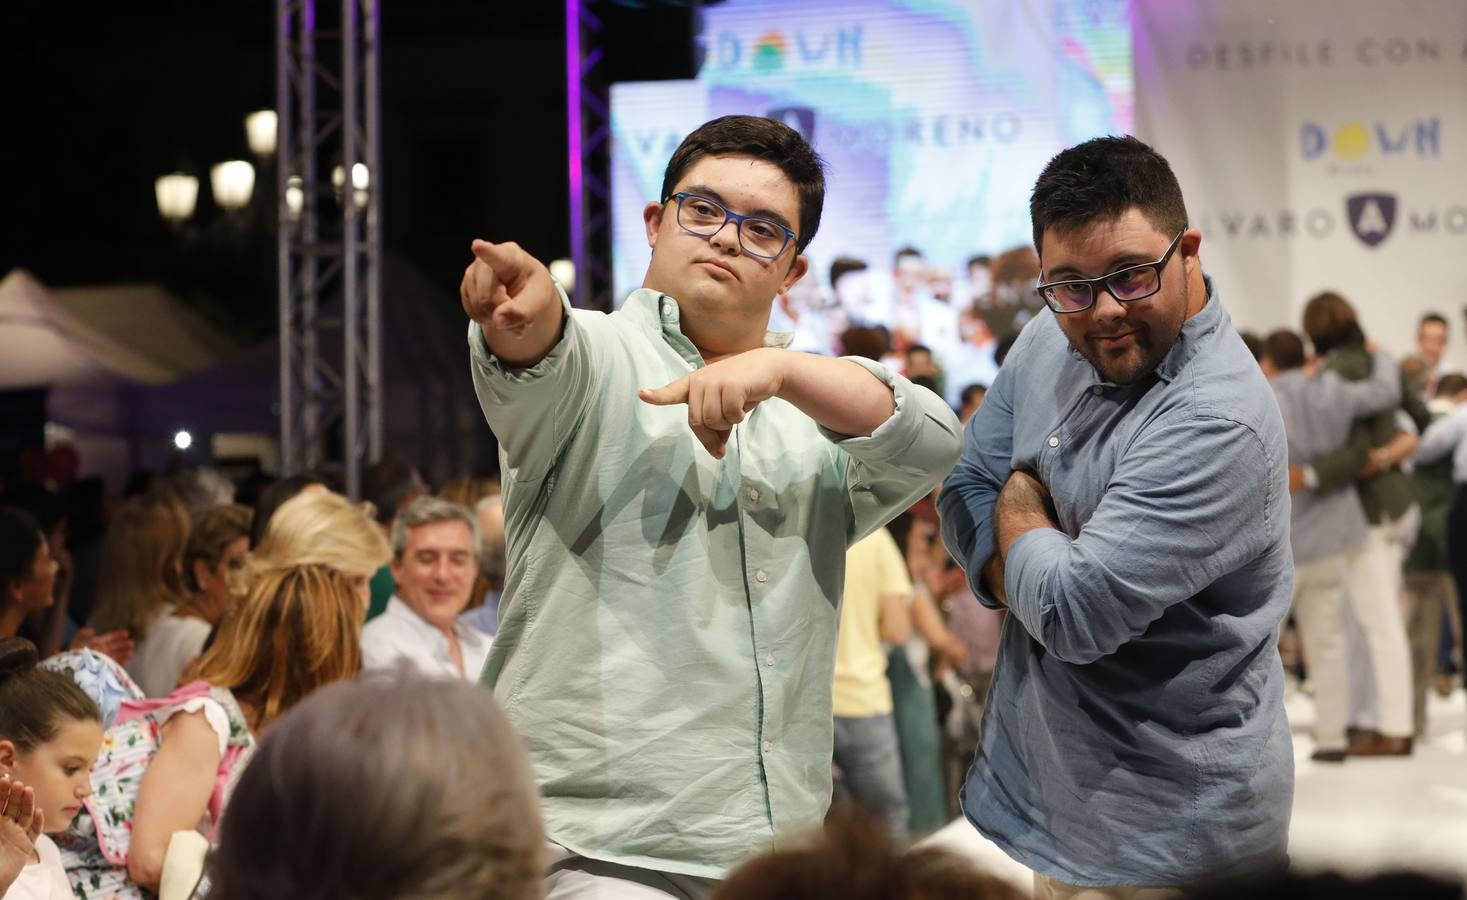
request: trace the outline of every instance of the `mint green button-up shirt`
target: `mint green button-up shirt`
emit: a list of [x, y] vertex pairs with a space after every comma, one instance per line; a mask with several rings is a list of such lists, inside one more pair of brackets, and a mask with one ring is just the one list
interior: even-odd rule
[[[483, 676], [526, 742], [538, 778], [548, 838], [587, 858], [715, 879], [779, 834], [820, 824], [831, 798], [831, 684], [845, 549], [930, 491], [950, 469], [961, 449], [960, 426], [943, 400], [872, 362], [856, 360], [893, 389], [897, 411], [868, 438], [826, 432], [787, 401], [768, 399], [733, 429], [724, 460], [714, 459], [692, 435], [683, 406], [657, 407], [639, 401], [638, 388], [661, 386], [705, 364], [679, 327], [679, 305], [669, 297], [643, 288], [611, 315], [568, 308], [563, 338], [543, 361], [524, 370], [504, 367], [488, 352], [477, 324], [469, 327], [473, 379], [484, 415], [500, 441], [509, 566], [498, 631]], [[789, 337], [770, 333], [765, 344], [784, 347]]]

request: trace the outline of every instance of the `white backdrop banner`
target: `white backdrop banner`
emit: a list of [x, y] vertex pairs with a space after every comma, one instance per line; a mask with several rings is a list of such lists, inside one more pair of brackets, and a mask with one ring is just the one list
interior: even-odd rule
[[1192, 222], [1203, 232], [1202, 256], [1238, 326], [1261, 332], [1299, 325], [1302, 304], [1319, 290], [1334, 289], [1355, 304], [1367, 333], [1398, 354], [1413, 349], [1417, 319], [1429, 309], [1448, 316], [1453, 336], [1448, 358], [1467, 364], [1463, 309], [1467, 302], [1467, 2], [1457, 0], [1133, 0], [1133, 36], [1137, 134], [1169, 158], [1182, 184]]

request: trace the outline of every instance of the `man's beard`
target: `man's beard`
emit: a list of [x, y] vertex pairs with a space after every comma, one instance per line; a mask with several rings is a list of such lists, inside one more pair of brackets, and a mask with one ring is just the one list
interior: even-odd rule
[[1121, 385], [1135, 383], [1150, 374], [1165, 357], [1177, 339], [1190, 307], [1190, 286], [1184, 281], [1178, 320], [1174, 323], [1157, 323], [1168, 332], [1162, 335], [1155, 335], [1149, 322], [1125, 322], [1111, 333], [1117, 335], [1130, 332], [1131, 343], [1124, 352], [1114, 353], [1105, 351], [1100, 341], [1102, 334], [1093, 331], [1084, 335], [1082, 345], [1075, 348], [1092, 364], [1105, 382]]

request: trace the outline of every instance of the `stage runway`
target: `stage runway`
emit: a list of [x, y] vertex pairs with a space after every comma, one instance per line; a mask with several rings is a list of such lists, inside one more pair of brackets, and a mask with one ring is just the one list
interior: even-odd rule
[[[1313, 743], [1308, 733], [1315, 713], [1309, 695], [1291, 688], [1286, 704], [1294, 733], [1296, 768], [1296, 789], [1289, 852], [1296, 868], [1302, 871], [1330, 869], [1359, 873], [1405, 868], [1433, 872], [1467, 880], [1467, 696], [1460, 687], [1451, 697], [1429, 696], [1428, 731], [1410, 758], [1352, 759], [1336, 766], [1310, 762]], [[927, 840], [954, 848], [976, 860], [982, 867], [1026, 890], [1032, 887], [1032, 875], [980, 835], [964, 820], [957, 820]]]

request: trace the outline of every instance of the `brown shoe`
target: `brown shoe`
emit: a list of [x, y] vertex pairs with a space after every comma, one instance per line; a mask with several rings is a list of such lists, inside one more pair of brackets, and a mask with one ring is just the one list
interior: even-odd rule
[[1408, 756], [1412, 754], [1413, 742], [1411, 737], [1389, 737], [1374, 731], [1363, 731], [1351, 736], [1347, 752], [1351, 756]]

